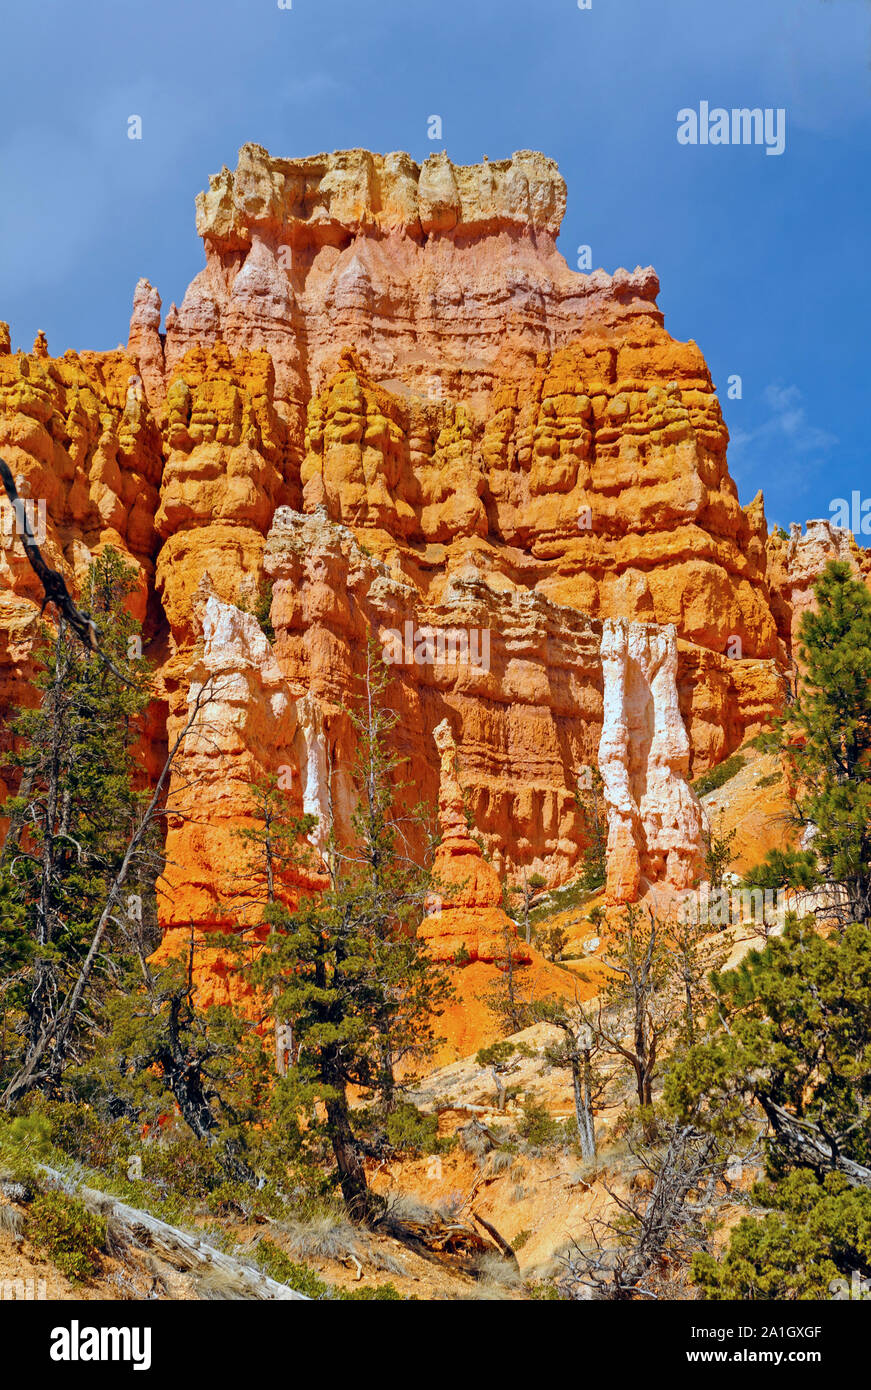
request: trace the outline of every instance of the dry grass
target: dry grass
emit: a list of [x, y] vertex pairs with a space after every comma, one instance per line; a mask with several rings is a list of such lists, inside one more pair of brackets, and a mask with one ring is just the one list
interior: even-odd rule
[[406, 1222], [428, 1225], [455, 1220], [463, 1197], [458, 1193], [448, 1195], [435, 1204], [426, 1201], [413, 1193], [397, 1193], [390, 1196], [386, 1224]]
[[516, 1297], [522, 1290], [522, 1281], [519, 1271], [514, 1263], [497, 1254], [489, 1252], [480, 1256], [476, 1263], [478, 1281], [464, 1297], [476, 1301], [499, 1301]]
[[203, 1301], [256, 1301], [256, 1297], [249, 1286], [245, 1284], [241, 1278], [214, 1266], [195, 1279], [195, 1289], [197, 1297]]
[[489, 1156], [486, 1172], [490, 1175], [496, 1175], [508, 1171], [514, 1166], [516, 1156], [505, 1150], [494, 1150]]
[[0, 1231], [6, 1232], [17, 1242], [22, 1238], [24, 1227], [24, 1214], [14, 1206], [3, 1204], [0, 1208]]
[[327, 1213], [307, 1220], [291, 1221], [278, 1223], [277, 1228], [285, 1238], [283, 1243], [289, 1254], [302, 1261], [316, 1260], [342, 1262], [348, 1259], [359, 1260], [364, 1255], [359, 1231], [349, 1222], [340, 1216]]
[[494, 1148], [494, 1142], [485, 1128], [473, 1119], [459, 1129], [457, 1136], [460, 1147], [465, 1152], [475, 1157], [481, 1158]]

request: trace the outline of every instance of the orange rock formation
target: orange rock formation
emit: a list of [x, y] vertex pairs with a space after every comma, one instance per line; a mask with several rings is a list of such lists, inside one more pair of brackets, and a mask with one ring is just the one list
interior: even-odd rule
[[[210, 675], [225, 685], [180, 763], [174, 794], [194, 780], [193, 819], [170, 823], [163, 924], [171, 934], [216, 926], [239, 860], [233, 830], [250, 818], [249, 780], [284, 769], [293, 806], [346, 824], [353, 810], [353, 733], [346, 706], [358, 687], [369, 635], [378, 637], [391, 667], [390, 700], [401, 716], [394, 738], [414, 778], [414, 799], [444, 797], [444, 723], [455, 741], [461, 801], [476, 838], [457, 822], [454, 783], [439, 864], [471, 886], [425, 928], [437, 951], [491, 958], [502, 928], [498, 878], [540, 871], [554, 885], [576, 873], [585, 849], [576, 773], [600, 757], [611, 806], [612, 894], [629, 898], [647, 881], [685, 882], [697, 864], [699, 812], [682, 779], [723, 759], [780, 707], [797, 614], [826, 546], [768, 541], [761, 497], [742, 508], [726, 464], [727, 432], [701, 351], [665, 332], [654, 271], [572, 272], [556, 249], [566, 190], [554, 162], [532, 151], [470, 167], [355, 150], [289, 161], [249, 144], [196, 201], [207, 264], [160, 332], [161, 296], [145, 279], [136, 286], [127, 351], [49, 356], [44, 339], [16, 354], [0, 326], [0, 448], [31, 499], [46, 502], [46, 555], [75, 585], [97, 548], [110, 543], [137, 564], [147, 652], [158, 665], [148, 766], [182, 727], [194, 692]], [[0, 569], [0, 701], [4, 710], [26, 698], [40, 591], [6, 522]], [[616, 672], [614, 644], [622, 632], [645, 658]], [[271, 641], [254, 618], [271, 588]]]

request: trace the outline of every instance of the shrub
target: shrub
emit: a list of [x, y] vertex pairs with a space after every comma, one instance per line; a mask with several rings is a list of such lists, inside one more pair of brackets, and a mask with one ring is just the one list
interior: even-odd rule
[[77, 1198], [60, 1191], [40, 1193], [31, 1204], [26, 1227], [26, 1234], [33, 1244], [42, 1250], [61, 1272], [74, 1281], [85, 1281], [100, 1270], [100, 1251], [105, 1248], [106, 1234], [106, 1221], [92, 1212]]
[[515, 1045], [507, 1041], [500, 1041], [479, 1050], [475, 1059], [478, 1065], [485, 1067], [499, 1067], [507, 1063], [515, 1053]]
[[701, 797], [721, 787], [738, 773], [745, 765], [745, 760], [736, 753], [720, 764], [704, 773], [693, 781], [692, 785], [697, 795]]
[[125, 1169], [130, 1153], [138, 1149], [137, 1131], [129, 1121], [123, 1119], [108, 1121], [102, 1118], [94, 1108], [85, 1103], [52, 1101], [40, 1096], [34, 1096], [28, 1119], [45, 1126], [47, 1134], [54, 1146], [65, 1154], [95, 1169], [109, 1170], [123, 1162]]
[[461, 1150], [477, 1158], [482, 1157], [494, 1148], [494, 1142], [493, 1138], [487, 1129], [477, 1121], [473, 1119], [459, 1129], [457, 1136]]
[[563, 1125], [551, 1116], [543, 1105], [528, 1097], [524, 1101], [523, 1110], [517, 1126], [519, 1135], [528, 1143], [537, 1147], [545, 1147], [555, 1145], [564, 1137]]
[[424, 1153], [434, 1153], [438, 1147], [438, 1119], [436, 1115], [423, 1114], [410, 1101], [399, 1105], [388, 1115], [385, 1127], [388, 1141], [395, 1149]]
[[319, 1300], [330, 1297], [331, 1288], [316, 1272], [305, 1265], [294, 1260], [274, 1242], [264, 1237], [259, 1243], [257, 1249], [257, 1260], [262, 1270], [271, 1278], [312, 1299]]
[[183, 1135], [169, 1140], [159, 1139], [138, 1146], [143, 1165], [143, 1175], [147, 1180], [165, 1188], [177, 1197], [196, 1201], [218, 1193], [219, 1203], [225, 1199], [227, 1184], [226, 1175], [214, 1151], [192, 1136]]
[[361, 1251], [359, 1229], [348, 1220], [343, 1208], [337, 1205], [333, 1209], [322, 1207], [319, 1212], [311, 1211], [307, 1216], [280, 1224], [280, 1229], [285, 1238], [285, 1248], [290, 1256], [303, 1261], [315, 1260], [346, 1261], [349, 1257], [358, 1258]]
[[568, 943], [568, 936], [563, 927], [558, 924], [554, 923], [550, 925], [538, 928], [535, 935], [536, 944], [551, 962], [556, 962], [562, 955]]
[[538, 1280], [526, 1284], [527, 1299], [535, 1301], [562, 1301], [562, 1296], [556, 1284], [545, 1280]]
[[44, 1115], [21, 1115], [13, 1118], [4, 1131], [3, 1140], [15, 1149], [26, 1151], [33, 1159], [44, 1158], [49, 1155], [52, 1135], [50, 1122]]
[[337, 1298], [347, 1301], [405, 1301], [405, 1297], [398, 1291], [391, 1282], [375, 1287], [370, 1286], [352, 1290], [339, 1290], [336, 1294]]
[[257, 1246], [257, 1260], [263, 1272], [277, 1281], [314, 1300], [371, 1301], [404, 1301], [403, 1297], [391, 1283], [375, 1287], [365, 1287], [353, 1290], [341, 1290], [330, 1285], [313, 1270], [294, 1260], [279, 1245], [264, 1237]]
[[271, 608], [273, 593], [273, 586], [271, 582], [265, 580], [259, 590], [254, 606], [253, 614], [266, 638], [272, 643], [275, 639], [275, 633], [271, 621]]

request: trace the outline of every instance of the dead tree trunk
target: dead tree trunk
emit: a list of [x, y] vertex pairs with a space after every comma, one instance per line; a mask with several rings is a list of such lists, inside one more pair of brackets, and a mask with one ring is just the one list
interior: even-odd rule
[[[237, 1286], [239, 1298], [273, 1301], [308, 1300], [306, 1296], [273, 1279], [196, 1236], [165, 1223], [144, 1210], [134, 1208], [105, 1193], [86, 1187], [80, 1187], [76, 1194], [88, 1208], [108, 1218], [125, 1233], [131, 1244], [151, 1250], [176, 1270], [201, 1276], [214, 1271], [224, 1276], [228, 1284]], [[40, 1169], [55, 1186], [64, 1187], [65, 1181], [61, 1174], [42, 1165]]]

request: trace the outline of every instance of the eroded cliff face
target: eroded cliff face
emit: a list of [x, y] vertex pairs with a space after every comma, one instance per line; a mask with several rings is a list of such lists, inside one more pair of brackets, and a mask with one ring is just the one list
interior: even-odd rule
[[449, 720], [445, 718], [434, 730], [433, 739], [440, 758], [439, 791], [439, 825], [441, 836], [433, 866], [435, 887], [420, 933], [434, 958], [452, 962], [462, 957], [468, 962], [506, 962], [509, 957], [519, 964], [532, 961], [531, 949], [518, 935], [515, 925], [503, 909], [501, 877], [485, 856], [469, 825], [460, 777], [457, 748]]
[[[207, 264], [189, 288], [180, 307], [167, 314], [165, 360], [171, 369], [191, 345], [223, 340], [233, 348], [267, 345], [276, 364], [277, 392], [290, 417], [302, 423], [305, 406], [334, 369], [338, 348], [351, 344], [376, 378], [408, 381], [424, 392], [437, 382], [450, 395], [464, 399], [489, 390], [498, 361], [529, 362], [537, 351], [575, 338], [580, 322], [611, 324], [641, 314], [662, 321], [654, 302], [658, 283], [652, 270], [585, 276], [571, 273], [554, 246], [566, 205], [566, 187], [553, 160], [526, 150], [506, 160], [457, 167], [441, 152], [419, 165], [403, 152], [382, 156], [359, 149], [298, 159], [278, 159], [251, 143], [242, 147], [235, 172], [224, 168], [197, 199], [197, 228], [204, 241]], [[137, 331], [155, 304], [143, 288]]]
[[345, 708], [350, 694], [359, 693], [370, 635], [391, 665], [390, 703], [400, 716], [396, 735], [397, 751], [408, 760], [403, 779], [413, 778], [413, 796], [437, 804], [441, 766], [432, 731], [447, 717], [457, 739], [460, 775], [470, 814], [500, 874], [525, 864], [567, 876], [581, 853], [581, 821], [574, 794], [574, 768], [592, 759], [601, 713], [597, 626], [585, 615], [500, 584], [500, 576], [469, 563], [427, 589], [410, 582], [398, 563], [394, 569], [361, 546], [351, 529], [331, 522], [321, 513], [305, 515], [281, 508], [267, 539], [264, 564], [273, 585], [272, 613], [276, 655], [294, 689], [306, 692], [321, 711], [334, 779], [335, 815], [347, 816], [352, 795], [346, 779], [353, 755], [352, 731]]
[[[82, 581], [92, 557], [109, 544], [135, 568], [139, 578], [129, 606], [142, 623], [145, 641], [150, 643], [161, 621], [153, 593], [154, 561], [159, 543], [154, 523], [163, 464], [161, 431], [149, 411], [135, 363], [122, 352], [68, 354], [52, 360], [42, 333], [29, 353], [11, 353], [7, 324], [0, 327], [0, 453], [10, 467], [30, 525], [49, 565], [62, 572], [73, 592]], [[7, 718], [11, 709], [35, 702], [33, 651], [39, 636], [42, 587], [27, 561], [17, 533], [18, 521], [4, 493], [0, 499], [0, 752], [11, 746]], [[146, 775], [155, 777], [162, 758], [163, 720], [159, 702], [150, 713], [143, 749]], [[0, 774], [0, 797], [10, 791]]]
[[[358, 690], [370, 637], [391, 665], [390, 701], [401, 715], [395, 737], [415, 794], [435, 805], [446, 774], [434, 731], [449, 729], [464, 809], [488, 877], [540, 872], [554, 885], [577, 871], [586, 843], [576, 794], [578, 769], [600, 760], [611, 812], [611, 894], [630, 898], [646, 883], [685, 884], [697, 869], [700, 819], [684, 779], [721, 760], [781, 707], [795, 624], [818, 564], [847, 543], [768, 539], [761, 497], [742, 509], [727, 467], [727, 435], [710, 375], [696, 344], [675, 342], [664, 329], [654, 271], [573, 273], [555, 248], [566, 192], [554, 162], [530, 151], [472, 167], [355, 151], [287, 161], [249, 144], [196, 201], [207, 263], [161, 331], [161, 296], [146, 280], [136, 286], [127, 352], [50, 355], [41, 337], [31, 353], [13, 353], [0, 331], [0, 448], [31, 498], [46, 502], [46, 556], [75, 586], [98, 547], [110, 544], [137, 564], [146, 653], [157, 664], [157, 696], [147, 738], [151, 774], [209, 675], [225, 687], [178, 766], [174, 796], [195, 785], [192, 818], [169, 823], [163, 925], [172, 932], [216, 927], [232, 885], [237, 829], [251, 819], [250, 780], [282, 773], [292, 809], [347, 828], [353, 808], [353, 734], [346, 707]], [[0, 696], [4, 711], [26, 697], [40, 590], [10, 529], [0, 560]], [[467, 925], [480, 958], [490, 957], [494, 932]], [[269, 640], [254, 616], [271, 598]], [[445, 919], [443, 950], [453, 952], [457, 933]]]
[[847, 562], [857, 579], [871, 575], [868, 551], [859, 549], [851, 532], [836, 527], [829, 518], [808, 520], [804, 529], [799, 523], [791, 523], [789, 535], [773, 533], [768, 539], [768, 565], [773, 609], [780, 629], [795, 660], [799, 661], [799, 628], [803, 614], [812, 609], [814, 602], [813, 587], [826, 565], [832, 561]]

